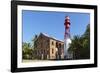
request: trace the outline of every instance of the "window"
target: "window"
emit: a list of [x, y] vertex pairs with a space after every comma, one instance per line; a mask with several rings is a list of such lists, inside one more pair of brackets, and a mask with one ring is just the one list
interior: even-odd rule
[[54, 42], [52, 40], [52, 45], [54, 45]]
[[61, 44], [59, 44], [59, 48], [61, 48]]
[[54, 53], [54, 49], [52, 47], [52, 55]]
[[58, 49], [58, 43], [56, 41], [56, 46]]

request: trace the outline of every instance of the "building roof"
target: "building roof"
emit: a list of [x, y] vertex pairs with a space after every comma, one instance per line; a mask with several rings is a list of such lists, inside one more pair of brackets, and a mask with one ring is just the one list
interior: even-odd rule
[[63, 43], [65, 41], [61, 40], [60, 40], [47, 34], [45, 33], [40, 33], [39, 36], [42, 34], [43, 35], [46, 37], [47, 37], [54, 40], [58, 41]]

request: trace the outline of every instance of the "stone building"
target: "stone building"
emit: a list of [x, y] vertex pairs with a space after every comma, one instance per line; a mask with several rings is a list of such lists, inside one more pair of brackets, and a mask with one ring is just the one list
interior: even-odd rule
[[64, 59], [64, 52], [63, 54], [64, 48], [64, 42], [56, 39], [47, 35], [43, 33], [40, 33], [39, 36], [36, 36], [34, 42], [34, 50], [36, 58], [36, 59], [45, 60], [58, 59]]

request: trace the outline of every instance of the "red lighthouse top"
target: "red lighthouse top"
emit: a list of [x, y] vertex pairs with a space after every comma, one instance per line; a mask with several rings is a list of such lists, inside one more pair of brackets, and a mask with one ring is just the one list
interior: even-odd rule
[[70, 27], [70, 20], [69, 16], [66, 16], [65, 19], [65, 23], [64, 24], [66, 29], [69, 29]]

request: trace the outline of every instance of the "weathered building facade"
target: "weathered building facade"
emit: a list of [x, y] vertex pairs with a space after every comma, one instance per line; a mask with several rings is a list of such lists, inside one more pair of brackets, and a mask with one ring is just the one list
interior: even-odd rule
[[34, 51], [37, 59], [44, 60], [58, 59], [64, 59], [64, 51], [63, 53], [64, 49], [64, 42], [56, 39], [52, 37], [46, 35], [42, 33], [40, 33], [40, 35], [35, 38], [34, 45]]

